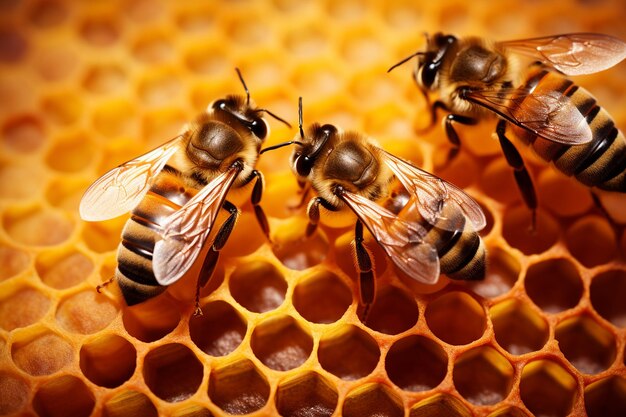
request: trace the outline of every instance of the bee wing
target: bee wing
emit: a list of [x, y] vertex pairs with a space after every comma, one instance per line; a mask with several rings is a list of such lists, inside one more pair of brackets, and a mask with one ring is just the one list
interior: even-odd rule
[[440, 271], [438, 254], [436, 248], [423, 240], [427, 232], [421, 225], [416, 222], [405, 221], [383, 207], [368, 199], [352, 193], [344, 192], [343, 200], [364, 224], [392, 261], [407, 275], [418, 281], [429, 284], [434, 284], [439, 278]]
[[82, 219], [88, 221], [101, 221], [117, 217], [133, 209], [143, 198], [148, 191], [154, 178], [163, 168], [171, 156], [177, 151], [179, 137], [176, 138], [157, 148], [147, 153], [125, 163], [107, 172], [90, 186], [82, 197], [79, 207], [79, 212]]
[[567, 75], [579, 75], [595, 73], [610, 68], [626, 58], [626, 43], [618, 38], [602, 34], [590, 33], [573, 33], [544, 37], [500, 42], [498, 43], [506, 48], [515, 50], [547, 64]]
[[385, 161], [398, 179], [409, 192], [416, 196], [419, 203], [417, 207], [419, 212], [426, 221], [440, 228], [447, 230], [455, 231], [464, 228], [455, 218], [448, 221], [440, 215], [445, 204], [453, 204], [458, 207], [472, 224], [477, 232], [486, 226], [486, 218], [479, 204], [471, 197], [458, 187], [436, 176], [418, 168], [391, 154], [385, 152]]
[[539, 136], [554, 142], [570, 145], [576, 145], [588, 143], [593, 139], [593, 134], [585, 117], [567, 96], [557, 91], [535, 92], [519, 88], [505, 88], [496, 90], [477, 90], [468, 92], [463, 96], [468, 100], [484, 107], [496, 113], [516, 125], [526, 129]]
[[186, 271], [190, 269], [205, 244], [228, 192], [240, 170], [236, 169], [230, 169], [217, 177], [204, 187], [180, 209], [169, 216], [164, 222], [161, 233], [162, 239], [156, 242], [153, 253], [153, 269], [156, 280], [161, 285], [166, 286], [175, 282], [183, 276]]

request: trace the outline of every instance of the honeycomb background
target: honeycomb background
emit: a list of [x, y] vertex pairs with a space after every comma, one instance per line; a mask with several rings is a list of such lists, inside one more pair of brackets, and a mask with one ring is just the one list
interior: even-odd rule
[[[76, 2], [67, 0], [0, 0], [0, 416], [204, 416], [229, 414], [303, 416], [626, 416], [626, 243], [624, 198], [608, 195], [603, 200], [617, 223], [611, 224], [594, 206], [587, 190], [525, 154], [540, 197], [537, 235], [528, 233], [529, 218], [492, 134], [494, 122], [460, 129], [464, 148], [452, 165], [443, 166], [448, 147], [441, 127], [418, 136], [415, 131], [429, 120], [424, 103], [410, 78], [410, 64], [386, 75], [386, 68], [422, 46], [422, 32], [442, 31], [506, 39], [578, 31], [602, 32], [626, 39], [626, 7], [622, 1], [420, 1], [292, 0], [219, 2], [146, 0]], [[208, 287], [202, 291], [203, 317], [191, 319], [195, 281], [192, 273], [160, 297], [127, 309], [115, 284], [96, 294], [95, 286], [114, 275], [116, 248], [125, 218], [90, 225], [79, 220], [76, 207], [85, 188], [106, 170], [164, 142], [213, 99], [243, 90], [232, 69], [240, 67], [256, 102], [296, 124], [298, 95], [304, 96], [305, 123], [330, 122], [375, 136], [385, 148], [461, 186], [481, 202], [490, 219], [484, 238], [490, 252], [488, 279], [471, 285], [444, 280], [431, 289], [397, 276], [371, 240], [379, 276], [377, 299], [365, 324], [359, 319], [355, 276], [350, 255], [351, 229], [324, 228], [309, 241], [301, 242], [306, 216], [287, 210], [298, 199], [287, 161], [289, 149], [263, 155], [258, 166], [268, 179], [263, 204], [270, 218], [274, 247], [263, 241], [248, 202]], [[626, 127], [626, 63], [600, 74], [576, 78], [613, 114], [618, 126]], [[272, 121], [271, 145], [290, 139], [297, 132]]]

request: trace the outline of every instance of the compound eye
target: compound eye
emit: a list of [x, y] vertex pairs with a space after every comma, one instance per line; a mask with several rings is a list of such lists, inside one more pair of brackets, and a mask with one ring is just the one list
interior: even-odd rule
[[430, 88], [434, 83], [438, 69], [440, 64], [431, 62], [425, 65], [424, 65], [422, 70], [421, 77], [422, 85], [427, 88]]
[[252, 133], [260, 139], [265, 139], [265, 138], [267, 134], [267, 126], [264, 120], [260, 119], [253, 119], [249, 126]]
[[299, 176], [306, 177], [309, 175], [312, 168], [312, 160], [308, 157], [303, 155], [299, 155], [301, 156], [298, 156], [295, 162], [296, 171]]
[[226, 105], [226, 101], [222, 99], [221, 99], [214, 102], [212, 107], [215, 109], [224, 110], [226, 110], [227, 106]]

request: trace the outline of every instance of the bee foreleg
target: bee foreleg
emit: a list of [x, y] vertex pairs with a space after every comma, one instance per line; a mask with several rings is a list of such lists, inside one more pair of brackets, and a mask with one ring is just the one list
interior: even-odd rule
[[319, 222], [320, 218], [320, 213], [319, 208], [320, 204], [325, 208], [330, 211], [337, 211], [338, 209], [328, 202], [328, 201], [321, 197], [314, 197], [310, 202], [307, 209], [307, 214], [309, 218], [309, 223], [306, 228], [305, 235], [308, 239], [315, 231]]
[[460, 149], [461, 144], [459, 136], [454, 127], [452, 123], [459, 123], [465, 125], [474, 125], [477, 123], [477, 119], [461, 115], [455, 114], [448, 114], [445, 119], [445, 130], [448, 141], [452, 144], [452, 148], [449, 152], [447, 158], [447, 162], [452, 161], [457, 155]]
[[437, 111], [440, 109], [445, 111], [449, 111], [445, 103], [440, 100], [438, 100], [431, 104], [429, 96], [427, 91], [422, 87], [420, 87], [420, 90], [424, 96], [427, 103], [427, 105], [430, 109], [430, 121], [428, 125], [422, 128], [417, 129], [418, 134], [427, 132], [434, 127], [437, 122]]
[[251, 198], [251, 202], [253, 206], [257, 220], [260, 226], [268, 241], [271, 241], [270, 236], [270, 232], [269, 223], [265, 214], [260, 204], [264, 187], [264, 177], [259, 171], [255, 170], [251, 174], [257, 178], [252, 192]]
[[109, 280], [103, 282], [103, 283], [96, 286], [96, 291], [99, 293], [101, 293], [103, 288], [107, 286], [113, 282], [114, 278], [115, 277], [112, 277], [108, 279]]
[[363, 225], [361, 221], [357, 220], [355, 227], [354, 256], [359, 275], [359, 289], [360, 301], [364, 308], [362, 320], [365, 322], [369, 308], [373, 302], [375, 297], [375, 282], [372, 263], [370, 253], [364, 245], [363, 229]]
[[506, 126], [506, 120], [500, 120], [497, 125], [496, 129], [496, 133], [499, 139], [500, 144], [507, 162], [514, 170], [514, 176], [519, 190], [527, 207], [532, 210], [531, 230], [535, 231], [536, 223], [536, 216], [537, 200], [533, 182], [526, 168], [523, 160], [519, 152], [511, 141], [505, 136]]

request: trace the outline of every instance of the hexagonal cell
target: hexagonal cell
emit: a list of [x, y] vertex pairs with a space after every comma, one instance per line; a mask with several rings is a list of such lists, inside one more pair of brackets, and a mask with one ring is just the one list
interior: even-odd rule
[[276, 407], [280, 416], [331, 416], [336, 409], [338, 398], [338, 394], [333, 384], [315, 372], [308, 372], [304, 374], [300, 374], [287, 378], [279, 383], [276, 395]]
[[369, 374], [375, 369], [380, 357], [380, 351], [377, 343], [370, 335], [363, 330], [353, 325], [345, 325], [325, 334], [320, 339], [318, 351], [318, 359], [320, 364], [324, 369], [338, 377], [345, 380], [354, 380], [362, 378]]
[[158, 417], [158, 411], [147, 395], [136, 391], [128, 390], [124, 390], [111, 397], [103, 406], [103, 415], [106, 417], [132, 417], [136, 416], [149, 417]]
[[19, 274], [25, 270], [29, 266], [31, 258], [29, 254], [21, 250], [7, 246], [1, 245], [0, 248], [0, 265], [4, 266], [0, 270], [0, 282], [10, 278]]
[[5, 27], [0, 31], [0, 62], [13, 63], [22, 59], [28, 50], [28, 43], [24, 36], [16, 29]]
[[78, 212], [79, 204], [84, 193], [90, 184], [86, 179], [73, 177], [69, 178], [65, 176], [58, 176], [58, 177], [48, 179], [44, 191], [46, 201], [56, 208], [71, 212]]
[[498, 247], [487, 248], [488, 258], [488, 264], [485, 279], [480, 281], [471, 281], [464, 284], [470, 288], [477, 294], [483, 297], [490, 298], [494, 298], [508, 292], [515, 284], [519, 277], [521, 267], [517, 258], [512, 255], [509, 251]]
[[6, 331], [10, 331], [21, 327], [25, 327], [37, 322], [45, 315], [49, 308], [51, 303], [48, 297], [35, 289], [27, 287], [23, 287], [0, 299], [0, 327]]
[[255, 356], [264, 364], [273, 370], [284, 371], [296, 368], [302, 365], [310, 356], [313, 346], [313, 340], [310, 332], [303, 328], [295, 319], [290, 316], [282, 316], [268, 319], [260, 323], [257, 323], [253, 331], [250, 343]]
[[164, 62], [171, 59], [174, 55], [174, 49], [171, 41], [174, 37], [172, 33], [168, 33], [165, 31], [154, 30], [148, 31], [144, 30], [138, 38], [133, 43], [131, 49], [135, 58], [147, 64], [155, 64]]
[[539, 209], [536, 216], [536, 227], [534, 231], [531, 230], [531, 212], [526, 206], [519, 206], [506, 211], [503, 216], [502, 235], [511, 246], [518, 249], [527, 255], [538, 254], [546, 251], [556, 243], [559, 237], [560, 231], [558, 223], [548, 214]]
[[34, 67], [41, 78], [46, 81], [51, 82], [57, 82], [68, 78], [76, 72], [80, 65], [82, 57], [76, 45], [69, 42], [64, 42], [60, 40], [54, 40], [50, 39], [45, 48], [41, 48], [33, 49], [34, 60], [33, 61]]
[[178, 74], [173, 71], [155, 71], [145, 74], [143, 79], [139, 80], [137, 86], [137, 95], [146, 106], [163, 106], [175, 101], [179, 101], [178, 97], [184, 88], [181, 82], [182, 75]]
[[590, 217], [589, 216], [579, 220], [568, 228], [565, 237], [567, 246], [569, 250], [576, 259], [584, 265], [589, 268], [606, 263], [614, 259], [617, 254], [617, 238], [614, 230], [607, 220], [596, 216]]
[[198, 43], [189, 45], [184, 53], [183, 59], [186, 67], [192, 72], [205, 75], [214, 74], [224, 74], [231, 69], [227, 59], [228, 52], [224, 45], [217, 43], [212, 43], [200, 42]]
[[202, 307], [202, 316], [192, 318], [189, 323], [189, 328], [191, 340], [204, 352], [209, 355], [217, 357], [227, 355], [233, 351], [240, 345], [244, 338], [247, 330], [247, 325], [246, 321], [231, 305], [224, 301], [219, 300], [207, 304]]
[[251, 361], [245, 359], [212, 370], [209, 381], [208, 394], [212, 402], [225, 412], [231, 414], [239, 415], [251, 413], [264, 407], [270, 395], [270, 387], [267, 380]]
[[509, 299], [494, 305], [490, 310], [490, 314], [494, 329], [495, 337], [499, 345], [510, 353], [516, 355], [520, 355], [538, 350], [542, 348], [548, 340], [549, 332], [549, 328], [545, 319], [538, 314], [527, 304], [516, 299]]
[[411, 328], [417, 323], [419, 316], [419, 310], [414, 297], [402, 290], [396, 287], [391, 286], [378, 290], [374, 302], [369, 310], [365, 324], [370, 328], [379, 332], [392, 335], [401, 333]]
[[186, 5], [175, 11], [175, 16], [174, 20], [179, 28], [189, 34], [195, 34], [204, 35], [214, 27], [215, 21], [214, 11], [210, 4], [198, 3]]
[[179, 324], [181, 320], [181, 316], [178, 307], [170, 298], [163, 296], [159, 296], [129, 308], [124, 309], [122, 318], [124, 327], [130, 335], [144, 342], [153, 342], [162, 338], [174, 330]]
[[120, 35], [120, 29], [118, 26], [117, 19], [113, 16], [100, 15], [87, 17], [79, 24], [79, 33], [83, 40], [95, 47], [103, 47], [108, 46], [116, 42]]
[[85, 281], [95, 268], [93, 261], [88, 257], [82, 253], [77, 251], [65, 251], [61, 254], [59, 251], [41, 252], [37, 258], [35, 263], [35, 267], [39, 276], [44, 283], [49, 286], [56, 289], [65, 289], [73, 286]]
[[[33, 407], [40, 417], [65, 417], [67, 416], [86, 417], [90, 415], [94, 407], [95, 403], [94, 395], [85, 384], [85, 383], [75, 376], [65, 375], [54, 379], [49, 380], [40, 385], [33, 399]], [[67, 400], [71, 397], [71, 401]]]
[[564, 416], [569, 414], [576, 397], [577, 387], [577, 382], [562, 366], [556, 362], [549, 360], [537, 360], [528, 363], [524, 366], [521, 377], [520, 386], [520, 396], [525, 406], [535, 415]]
[[594, 276], [590, 288], [590, 296], [591, 302], [595, 310], [604, 318], [613, 324], [618, 327], [626, 327], [626, 303], [623, 302], [626, 300], [626, 271], [622, 270], [610, 270]]
[[[15, 163], [11, 162], [8, 163], [0, 162], [0, 198], [3, 199], [25, 200], [38, 198], [44, 185], [47, 181], [47, 173], [40, 165], [20, 163], [16, 160]], [[24, 178], [28, 178], [28, 184], [24, 183]]]
[[588, 385], [585, 389], [585, 408], [589, 417], [621, 417], [626, 415], [626, 378], [618, 376], [611, 376]]
[[0, 374], [0, 392], [4, 393], [0, 397], [0, 415], [8, 415], [20, 411], [27, 403], [31, 390], [28, 383], [19, 376], [8, 372], [2, 371]]
[[552, 169], [546, 169], [541, 174], [537, 183], [537, 192], [541, 199], [541, 204], [559, 216], [574, 216], [581, 215], [588, 211], [593, 205], [593, 201], [587, 187], [572, 179], [564, 176]]
[[493, 405], [503, 400], [508, 396], [513, 384], [514, 369], [510, 362], [493, 348], [489, 346], [481, 346], [465, 352], [456, 359], [453, 370], [453, 381], [458, 392], [470, 402], [476, 405]]
[[284, 278], [278, 269], [268, 262], [257, 260], [242, 264], [230, 275], [229, 284], [230, 291], [234, 299], [245, 308], [252, 312], [261, 313], [273, 310], [280, 306], [284, 300], [287, 288], [287, 284]]
[[467, 293], [455, 291], [443, 294], [430, 302], [427, 306], [425, 313], [426, 322], [431, 330], [438, 338], [447, 343], [454, 345], [462, 345], [467, 344], [482, 337], [486, 327], [486, 319], [484, 310], [481, 304]]
[[595, 374], [603, 371], [611, 366], [616, 356], [616, 342], [613, 334], [594, 320], [590, 315], [583, 315], [570, 318], [558, 324], [555, 330], [555, 337], [559, 344], [559, 348], [572, 365], [577, 368], [580, 372], [588, 374]]
[[578, 271], [574, 264], [566, 258], [557, 258], [555, 259], [549, 259], [532, 264], [528, 268], [524, 282], [526, 292], [533, 302], [545, 312], [552, 313], [557, 313], [572, 308], [578, 304], [583, 294], [583, 283]]
[[144, 359], [143, 368], [143, 375], [145, 383], [152, 392], [160, 398], [169, 402], [178, 402], [190, 397], [198, 390], [203, 378], [203, 365], [189, 348], [182, 344], [172, 343], [157, 347], [148, 352]]
[[446, 375], [448, 360], [446, 353], [441, 346], [432, 340], [420, 335], [412, 335], [398, 340], [391, 347], [385, 358], [385, 365], [387, 374], [392, 382], [403, 390], [415, 392], [426, 391], [433, 389], [441, 383]]
[[304, 270], [319, 264], [326, 258], [329, 245], [327, 239], [322, 232], [318, 231], [308, 238], [305, 238], [304, 234], [308, 221], [300, 217], [294, 217], [280, 224], [272, 233], [273, 242], [272, 249], [276, 257], [288, 268], [294, 270]]
[[3, 226], [8, 235], [17, 242], [31, 246], [51, 246], [59, 244], [65, 241], [70, 237], [74, 226], [68, 215], [57, 212], [46, 208], [37, 207], [33, 207], [29, 209], [9, 209], [4, 211], [3, 222]]
[[102, 102], [93, 110], [92, 121], [91, 125], [100, 133], [106, 137], [113, 137], [121, 135], [137, 136], [138, 119], [134, 103], [121, 99], [112, 99], [107, 101]]
[[82, 84], [84, 89], [92, 93], [99, 94], [110, 94], [124, 89], [127, 84], [127, 76], [123, 68], [114, 64], [107, 64], [95, 65], [87, 69]]
[[480, 180], [480, 186], [488, 196], [504, 204], [509, 204], [519, 199], [520, 195], [511, 169], [504, 158], [496, 158], [486, 166], [483, 171]]
[[84, 108], [84, 104], [80, 95], [73, 91], [62, 91], [51, 93], [41, 99], [41, 106], [43, 114], [51, 121], [60, 125], [69, 125], [76, 122], [80, 117]]
[[349, 393], [344, 402], [342, 412], [343, 417], [359, 417], [367, 415], [374, 416], [397, 417], [403, 417], [404, 415], [402, 400], [395, 395], [390, 387], [380, 384], [366, 384], [358, 387]]
[[30, 8], [28, 15], [29, 22], [41, 29], [48, 29], [57, 26], [63, 22], [69, 14], [66, 5], [56, 1], [41, 0], [34, 3]]
[[[94, 384], [108, 388], [113, 388], [119, 386], [130, 378], [133, 374], [135, 370], [137, 353], [135, 347], [123, 337], [112, 334], [100, 336], [86, 343], [81, 347], [80, 354], [80, 367], [83, 374]], [[115, 366], [111, 366], [114, 362]]]
[[296, 286], [293, 293], [292, 301], [295, 308], [302, 317], [308, 321], [315, 323], [332, 323], [340, 319], [352, 303], [352, 294], [350, 290], [342, 280], [338, 276], [331, 272], [325, 270], [302, 279]]
[[45, 332], [29, 337], [14, 341], [11, 347], [11, 356], [14, 363], [21, 369], [30, 375], [37, 376], [53, 374], [72, 362], [74, 354], [72, 346], [62, 336], [49, 332]]
[[121, 232], [126, 219], [124, 216], [119, 218], [113, 219], [101, 222], [94, 222], [84, 223], [82, 233], [82, 238], [87, 247], [92, 250], [99, 253], [103, 253], [112, 251], [116, 249], [120, 243], [121, 239]]
[[71, 173], [79, 171], [93, 164], [93, 157], [97, 154], [96, 148], [89, 139], [89, 134], [85, 132], [77, 132], [65, 137], [56, 138], [53, 145], [47, 153], [45, 159], [48, 166], [54, 170], [66, 173]]
[[7, 148], [14, 151], [22, 153], [32, 153], [37, 151], [43, 144], [46, 138], [46, 133], [41, 119], [35, 115], [25, 114], [20, 115], [15, 115], [6, 121], [2, 127], [1, 136], [2, 144]]
[[57, 309], [56, 316], [57, 323], [63, 328], [68, 331], [83, 334], [91, 334], [99, 331], [105, 328], [117, 315], [118, 311], [118, 307], [106, 297], [99, 294], [94, 290], [76, 293], [70, 296], [61, 301]]
[[445, 394], [438, 394], [434, 396], [424, 399], [411, 408], [409, 413], [409, 417], [437, 417], [441, 416], [452, 417], [471, 417], [472, 413], [466, 408], [460, 400], [452, 396]]

